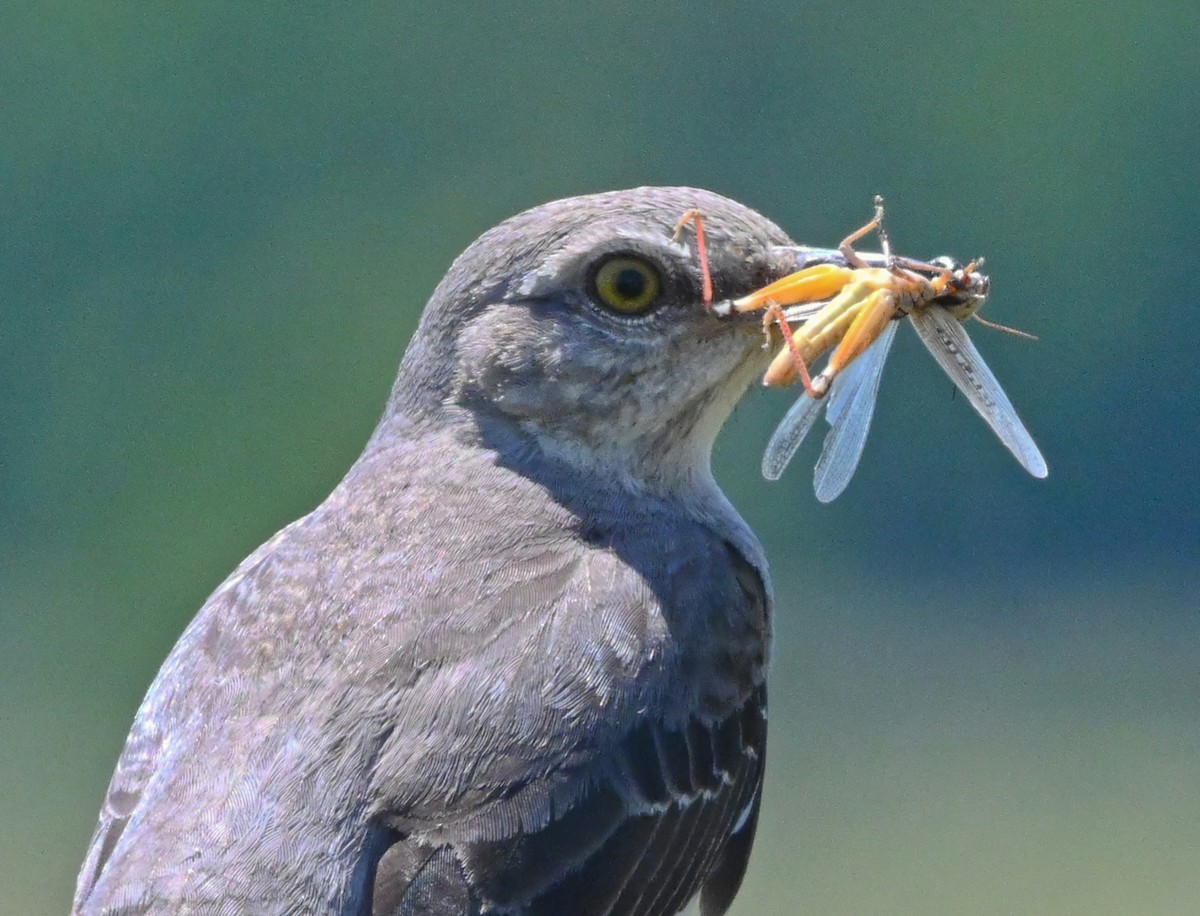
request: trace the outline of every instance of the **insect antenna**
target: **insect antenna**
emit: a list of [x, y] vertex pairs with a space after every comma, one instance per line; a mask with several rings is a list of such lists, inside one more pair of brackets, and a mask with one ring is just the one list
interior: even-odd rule
[[1040, 340], [1037, 335], [982, 318], [977, 312], [970, 315], [973, 319], [978, 321], [985, 326], [989, 328], [1007, 333], [1030, 340]]

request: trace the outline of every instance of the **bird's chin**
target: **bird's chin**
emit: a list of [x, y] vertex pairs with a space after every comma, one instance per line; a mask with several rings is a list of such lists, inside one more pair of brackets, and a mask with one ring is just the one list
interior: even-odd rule
[[581, 386], [568, 400], [578, 405], [578, 412], [563, 410], [552, 416], [528, 412], [519, 421], [521, 428], [537, 442], [537, 450], [596, 479], [606, 479], [628, 491], [691, 499], [697, 489], [712, 489], [711, 454], [717, 437], [730, 414], [767, 365], [769, 354], [758, 339], [738, 353], [710, 354], [706, 364], [691, 366], [689, 371], [666, 372], [664, 362], [639, 376], [609, 385]]

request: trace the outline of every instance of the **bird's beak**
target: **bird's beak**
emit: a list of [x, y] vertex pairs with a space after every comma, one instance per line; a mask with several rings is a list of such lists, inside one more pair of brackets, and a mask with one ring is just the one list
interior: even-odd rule
[[[783, 269], [785, 273], [795, 273], [810, 267], [826, 264], [844, 267], [849, 266], [841, 250], [797, 245], [791, 246], [774, 246], [769, 251], [769, 258]], [[856, 251], [855, 254], [870, 267], [887, 267], [887, 256], [882, 253]]]

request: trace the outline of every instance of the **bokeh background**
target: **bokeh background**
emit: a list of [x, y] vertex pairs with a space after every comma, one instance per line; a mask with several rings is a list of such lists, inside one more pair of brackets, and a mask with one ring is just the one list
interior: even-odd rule
[[751, 392], [721, 439], [716, 474], [767, 545], [778, 591], [768, 794], [756, 852], [736, 914], [1148, 914], [1200, 912], [1200, 514], [1196, 259], [1200, 244], [1200, 17], [1193, 2], [993, 3], [654, 3], [183, 4], [166, 7], [66, 2], [7, 5], [0, 19], [0, 913], [65, 913], [103, 791], [136, 706], [169, 647], [209, 592], [256, 544], [324, 498], [367, 439], [423, 302], [453, 257], [482, 231], [517, 210], [560, 196], [640, 184], [691, 184], [718, 190], [763, 210], [803, 242], [831, 245], [867, 218], [873, 193], [886, 194], [895, 244], [914, 256], [987, 254], [994, 289], [987, 315], [1041, 336], [1036, 344], [976, 326], [972, 333], [1048, 456], [1049, 480], [1027, 478], [905, 330], [891, 359], [863, 466], [843, 498], [823, 507], [811, 495], [812, 444], [779, 484], [758, 477], [760, 449], [793, 394]]

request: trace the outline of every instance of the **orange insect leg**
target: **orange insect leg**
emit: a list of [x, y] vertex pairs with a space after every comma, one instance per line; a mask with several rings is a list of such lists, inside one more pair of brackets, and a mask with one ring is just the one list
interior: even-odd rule
[[675, 227], [673, 238], [678, 240], [686, 223], [690, 221], [694, 223], [696, 233], [697, 251], [702, 277], [702, 301], [706, 309], [711, 309], [714, 294], [708, 258], [702, 212], [698, 209], [694, 208], [686, 211], [678, 221]]
[[763, 384], [772, 387], [781, 387], [791, 384], [799, 373], [806, 390], [812, 393], [812, 382], [805, 360], [797, 343], [789, 322], [780, 307], [773, 303], [764, 322], [768, 323], [772, 318], [778, 323], [787, 345], [775, 356], [764, 375]]
[[866, 299], [817, 380], [818, 388], [823, 379], [826, 391], [833, 378], [864, 352], [880, 335], [895, 314], [897, 302], [895, 294], [891, 289], [879, 289], [872, 293]]

